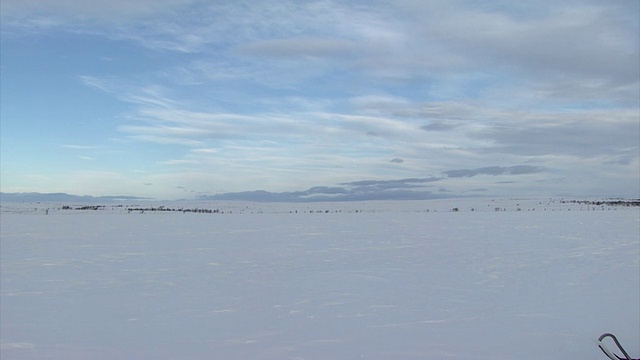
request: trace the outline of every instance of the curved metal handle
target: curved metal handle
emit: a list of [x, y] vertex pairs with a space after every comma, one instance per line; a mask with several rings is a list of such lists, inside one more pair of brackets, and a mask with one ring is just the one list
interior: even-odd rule
[[[601, 350], [612, 360], [633, 360], [624, 349], [614, 335], [610, 333], [603, 333], [598, 339], [598, 345]], [[623, 358], [618, 356], [607, 348], [604, 345], [603, 340], [607, 337], [612, 338], [617, 347], [622, 352], [625, 357]]]

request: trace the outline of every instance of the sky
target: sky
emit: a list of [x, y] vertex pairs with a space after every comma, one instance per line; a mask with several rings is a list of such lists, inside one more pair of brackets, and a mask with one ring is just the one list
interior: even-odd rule
[[421, 199], [458, 196], [519, 196], [640, 197], [640, 1], [436, 1], [408, 0], [378, 1], [301, 1], [95, 0], [1, 0], [0, 131], [1, 191], [134, 196], [162, 199], [266, 198], [271, 199]]

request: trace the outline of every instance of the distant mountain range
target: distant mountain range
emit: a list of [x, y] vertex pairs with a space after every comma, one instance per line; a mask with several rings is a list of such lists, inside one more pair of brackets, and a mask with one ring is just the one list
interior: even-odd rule
[[[285, 192], [271, 192], [262, 190], [224, 193], [212, 195], [201, 195], [189, 200], [204, 201], [241, 201], [264, 202], [335, 202], [381, 200], [424, 200], [457, 197], [450, 194], [440, 194], [429, 191], [397, 188], [385, 188], [376, 182], [375, 186], [368, 184], [356, 187], [314, 187], [305, 191]], [[0, 202], [68, 202], [89, 203], [127, 201], [146, 201], [163, 200], [150, 198], [131, 196], [107, 196], [73, 195], [65, 193], [39, 193], [35, 192], [23, 193], [0, 193]]]
[[152, 200], [148, 198], [131, 196], [99, 196], [99, 197], [84, 195], [84, 196], [65, 194], [67, 193], [39, 193], [35, 192], [21, 193], [4, 193], [0, 192], [0, 202], [85, 202], [89, 203], [102, 202], [123, 201], [130, 200]]
[[[420, 200], [458, 197], [451, 193], [439, 191], [433, 191], [433, 183], [441, 179], [436, 177], [428, 178], [411, 178], [391, 180], [367, 180], [341, 183], [336, 186], [329, 187], [325, 186], [316, 186], [302, 191], [280, 192], [271, 192], [262, 190], [224, 193], [209, 195], [201, 195], [191, 200], [214, 201], [243, 201], [266, 202], [303, 202], [389, 200]], [[82, 196], [63, 193], [39, 193], [35, 192], [23, 193], [0, 193], [0, 201], [11, 202], [105, 202], [139, 200], [165, 200], [131, 196]]]
[[[523, 165], [505, 167], [497, 166], [472, 169], [460, 169], [443, 172], [443, 176], [435, 176], [423, 178], [409, 178], [386, 180], [363, 180], [339, 183], [334, 186], [315, 186], [303, 191], [273, 192], [262, 190], [235, 192], [196, 196], [193, 200], [212, 201], [242, 201], [265, 202], [324, 202], [382, 200], [423, 200], [462, 197], [473, 197], [486, 195], [484, 188], [471, 189], [461, 194], [457, 194], [446, 190], [436, 185], [440, 181], [447, 178], [471, 177], [481, 175], [490, 175], [494, 176], [503, 174], [518, 175], [537, 173], [546, 170], [542, 167]], [[132, 196], [88, 196], [72, 195], [64, 193], [39, 193], [35, 192], [21, 193], [0, 193], [0, 201], [13, 202], [104, 202], [142, 200], [167, 200]]]
[[[264, 202], [318, 202], [329, 201], [334, 202], [380, 200], [421, 200], [442, 198], [451, 196], [440, 196], [424, 191], [395, 190], [391, 191], [382, 191], [378, 193], [315, 193], [307, 191], [295, 192], [271, 192], [259, 190], [257, 191], [234, 192], [211, 195], [202, 195], [190, 200], [203, 201], [241, 201]], [[65, 193], [39, 193], [35, 192], [23, 193], [0, 193], [0, 202], [19, 202], [23, 203], [44, 202], [66, 202], [89, 203], [127, 201], [153, 201], [159, 199], [131, 196], [105, 196], [73, 195]]]

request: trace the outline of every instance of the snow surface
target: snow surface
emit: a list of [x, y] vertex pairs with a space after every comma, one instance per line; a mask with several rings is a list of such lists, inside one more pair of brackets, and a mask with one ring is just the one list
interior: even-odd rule
[[126, 210], [132, 206], [106, 206], [98, 210], [63, 210], [60, 204], [1, 204], [1, 317], [0, 358], [8, 359], [537, 359], [604, 359], [595, 342], [601, 333], [613, 331], [634, 358], [640, 355], [640, 208], [596, 206], [548, 200], [451, 199], [434, 201], [289, 204], [218, 203], [164, 204], [168, 207], [220, 209], [218, 214]]

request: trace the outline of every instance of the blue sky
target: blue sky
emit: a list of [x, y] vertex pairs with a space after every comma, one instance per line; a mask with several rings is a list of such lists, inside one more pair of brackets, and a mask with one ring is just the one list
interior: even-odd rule
[[639, 3], [635, 1], [263, 1], [129, 0], [91, 1], [2, 0], [1, 63], [1, 192], [62, 192], [81, 195], [126, 195], [164, 199], [195, 198], [260, 190], [284, 197], [342, 196], [346, 198], [424, 198], [448, 196], [640, 196]]

